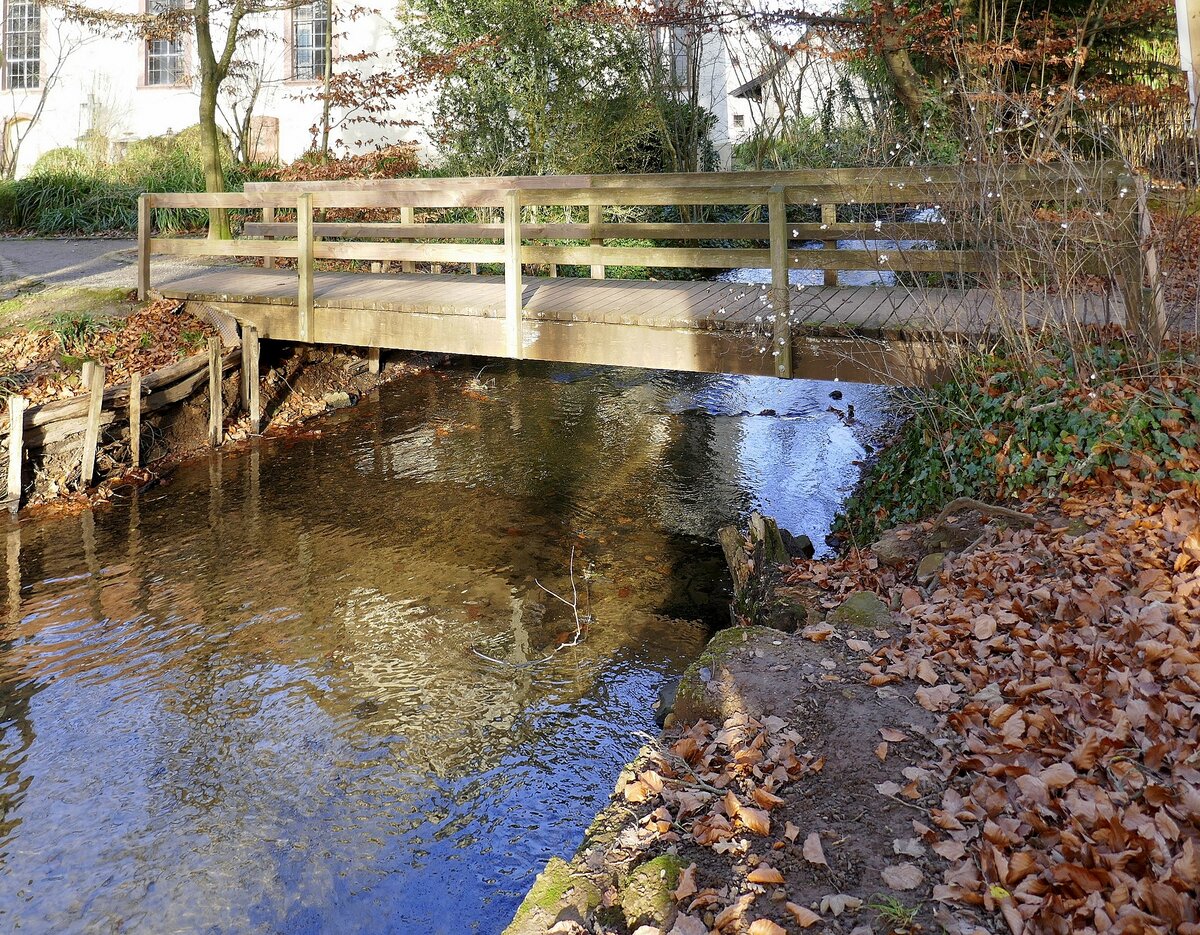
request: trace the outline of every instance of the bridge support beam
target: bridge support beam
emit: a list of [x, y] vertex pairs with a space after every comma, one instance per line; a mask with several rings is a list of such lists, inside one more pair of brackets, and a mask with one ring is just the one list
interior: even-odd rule
[[768, 220], [772, 283], [769, 293], [772, 327], [772, 350], [776, 375], [782, 378], [790, 378], [792, 373], [789, 273], [788, 266], [788, 236], [785, 193], [782, 186], [773, 186], [768, 193]]

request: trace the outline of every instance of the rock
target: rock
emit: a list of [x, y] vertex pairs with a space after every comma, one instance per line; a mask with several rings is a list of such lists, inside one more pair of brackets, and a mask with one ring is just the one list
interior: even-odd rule
[[666, 679], [660, 687], [655, 705], [655, 719], [658, 726], [663, 727], [668, 716], [673, 712], [681, 677]]
[[542, 935], [560, 921], [585, 919], [600, 903], [599, 889], [559, 857], [553, 857], [539, 875], [515, 913], [512, 921], [502, 935]]
[[870, 629], [887, 628], [891, 623], [891, 611], [873, 592], [860, 591], [853, 593], [846, 597], [842, 604], [829, 615], [828, 621], [836, 626], [848, 626], [853, 628]]
[[620, 904], [628, 927], [633, 931], [646, 924], [663, 928], [674, 908], [673, 892], [678, 885], [680, 876], [686, 865], [677, 855], [665, 854], [639, 865], [630, 872], [620, 893]]
[[815, 554], [815, 548], [810, 538], [806, 535], [794, 536], [785, 529], [780, 529], [779, 532], [786, 550], [790, 557], [797, 558], [812, 559]]
[[681, 915], [677, 919], [667, 935], [708, 935], [709, 931], [709, 927], [700, 919], [693, 916]]
[[916, 571], [916, 580], [921, 584], [928, 584], [936, 579], [944, 563], [947, 555], [943, 552], [935, 552], [924, 556], [918, 564]]
[[842, 400], [843, 396], [842, 392], [838, 390], [832, 390], [829, 395], [830, 398], [836, 400]]
[[676, 694], [674, 714], [680, 724], [690, 724], [702, 719], [719, 724], [730, 717], [743, 714], [757, 718], [775, 714], [786, 719], [793, 711], [797, 693], [803, 694], [807, 684], [798, 681], [784, 689], [776, 672], [792, 668], [796, 663], [796, 654], [813, 645], [797, 636], [764, 626], [731, 627], [718, 632], [684, 674]]
[[887, 530], [870, 548], [880, 565], [887, 567], [897, 567], [903, 565], [914, 557], [914, 542], [910, 539], [901, 539], [897, 530]]
[[321, 398], [328, 409], [336, 409], [345, 408], [353, 405], [353, 401], [347, 392], [328, 392]]

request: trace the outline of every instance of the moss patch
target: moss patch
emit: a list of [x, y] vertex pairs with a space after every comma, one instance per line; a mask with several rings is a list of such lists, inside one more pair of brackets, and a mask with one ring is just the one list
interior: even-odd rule
[[583, 915], [598, 906], [600, 901], [600, 891], [562, 859], [554, 856], [547, 864], [536, 880], [517, 910], [509, 927], [505, 929], [506, 935], [514, 935], [527, 931], [531, 931], [552, 921], [565, 906], [573, 906]]
[[663, 926], [674, 904], [673, 893], [678, 885], [681, 873], [688, 866], [676, 855], [664, 854], [640, 865], [631, 871], [621, 892], [620, 901], [627, 925], [631, 930], [645, 924]]

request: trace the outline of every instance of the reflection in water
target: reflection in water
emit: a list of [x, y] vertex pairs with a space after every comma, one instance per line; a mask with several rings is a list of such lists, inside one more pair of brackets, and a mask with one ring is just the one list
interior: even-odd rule
[[[5, 608], [0, 620], [0, 922], [7, 931], [498, 932], [544, 860], [572, 850], [650, 721], [657, 685], [692, 659], [722, 607], [720, 558], [710, 543], [716, 525], [758, 507], [819, 541], [862, 453], [849, 430], [826, 410], [828, 385], [561, 367], [491, 365], [487, 392], [468, 390], [469, 370], [424, 374], [395, 384], [378, 400], [336, 415], [321, 439], [279, 439], [181, 470], [168, 485], [104, 513], [5, 529]], [[565, 594], [572, 546], [596, 623], [581, 646], [552, 652], [573, 628], [570, 611], [538, 590], [534, 578]], [[876, 389], [844, 386], [864, 423], [879, 422], [884, 398]]]

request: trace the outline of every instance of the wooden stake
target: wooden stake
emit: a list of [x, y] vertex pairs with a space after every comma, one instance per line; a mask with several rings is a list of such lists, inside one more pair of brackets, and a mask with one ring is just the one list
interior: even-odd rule
[[141, 458], [140, 446], [142, 401], [141, 396], [141, 384], [142, 378], [140, 372], [133, 372], [130, 378], [128, 418], [129, 416], [129, 440], [131, 456], [131, 465], [134, 469], [140, 466]]
[[223, 426], [222, 361], [220, 338], [211, 336], [208, 340], [209, 362], [209, 396], [210, 404], [209, 439], [211, 447], [218, 447], [221, 443], [223, 435]]
[[7, 485], [7, 500], [10, 511], [16, 512], [19, 508], [22, 491], [23, 441], [24, 413], [27, 403], [23, 396], [12, 395], [8, 397], [9, 437]]
[[373, 375], [378, 375], [381, 370], [381, 350], [377, 347], [372, 347], [367, 349], [367, 354], [368, 372]]
[[250, 431], [256, 434], [261, 431], [261, 407], [259, 374], [260, 366], [260, 343], [257, 328], [248, 325], [243, 328], [243, 379], [247, 388], [247, 410], [249, 415]]
[[313, 221], [312, 194], [302, 192], [297, 198], [297, 231], [298, 253], [297, 267], [299, 276], [298, 293], [299, 333], [301, 343], [309, 343], [313, 342], [314, 320], [314, 292]]
[[790, 303], [788, 257], [789, 232], [787, 228], [785, 194], [782, 186], [773, 186], [768, 193], [768, 219], [772, 276], [772, 285], [768, 296], [774, 317], [772, 340], [776, 375], [783, 378], [790, 378], [792, 374], [791, 350]]
[[89, 361], [84, 364], [84, 383], [89, 389], [89, 404], [81, 460], [81, 488], [91, 487], [94, 476], [95, 461], [100, 434], [105, 378], [105, 368], [93, 361]]

